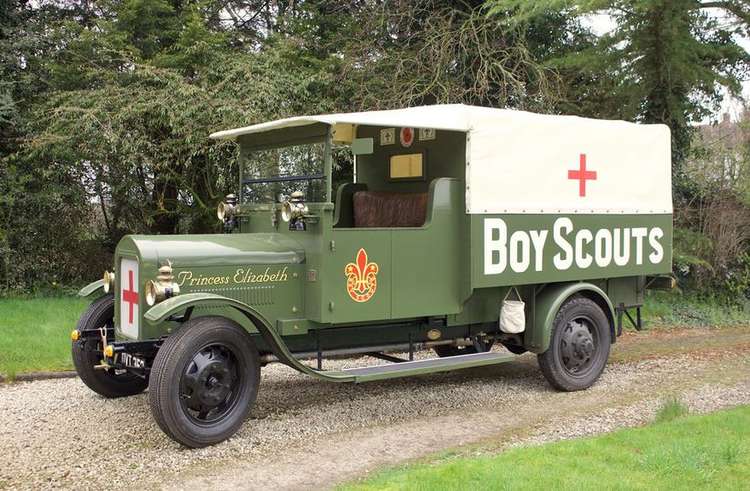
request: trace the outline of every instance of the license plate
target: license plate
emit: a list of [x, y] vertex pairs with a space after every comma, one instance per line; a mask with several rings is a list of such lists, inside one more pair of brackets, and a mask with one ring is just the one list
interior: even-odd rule
[[132, 355], [128, 353], [120, 353], [120, 363], [126, 367], [131, 368], [144, 369], [146, 364], [145, 360], [139, 357]]

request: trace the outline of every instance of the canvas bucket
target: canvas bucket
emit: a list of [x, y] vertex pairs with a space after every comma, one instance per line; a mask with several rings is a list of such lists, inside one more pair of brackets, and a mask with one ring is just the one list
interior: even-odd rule
[[[522, 300], [516, 288], [511, 288], [507, 293], [502, 303], [500, 314], [499, 323], [500, 330], [506, 333], [515, 334], [525, 331], [525, 304]], [[514, 292], [517, 300], [509, 300], [510, 292]]]

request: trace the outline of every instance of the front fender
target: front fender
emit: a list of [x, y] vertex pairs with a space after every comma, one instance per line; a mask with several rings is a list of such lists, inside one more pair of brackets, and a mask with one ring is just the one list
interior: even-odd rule
[[303, 373], [325, 380], [337, 382], [349, 382], [354, 381], [354, 376], [330, 373], [315, 370], [297, 360], [289, 350], [282, 338], [272, 326], [257, 310], [241, 301], [220, 295], [209, 293], [190, 293], [173, 297], [162, 302], [149, 309], [144, 316], [147, 322], [151, 324], [157, 324], [164, 321], [170, 316], [184, 311], [189, 308], [202, 305], [217, 306], [226, 306], [233, 307], [248, 318], [255, 326], [264, 339], [272, 349], [276, 357], [282, 362]]
[[259, 321], [270, 328], [270, 324], [253, 308], [240, 301], [220, 295], [209, 293], [201, 293], [199, 292], [180, 295], [170, 298], [152, 307], [146, 312], [145, 317], [146, 321], [153, 325], [159, 324], [164, 321], [169, 317], [185, 310], [190, 307], [194, 307], [204, 305], [217, 306], [228, 305], [238, 309], [244, 313], [251, 312]]
[[78, 296], [83, 297], [87, 297], [91, 295], [100, 290], [101, 290], [101, 293], [104, 293], [103, 289], [104, 287], [104, 282], [103, 278], [89, 284], [84, 287], [78, 292]]
[[600, 288], [590, 283], [579, 282], [577, 283], [564, 283], [547, 285], [536, 297], [534, 302], [532, 323], [530, 331], [524, 336], [524, 346], [530, 351], [536, 353], [544, 353], [549, 347], [554, 319], [563, 303], [574, 294], [583, 294], [596, 302], [604, 311], [609, 320], [612, 337], [614, 343], [614, 328], [615, 310], [606, 293]]

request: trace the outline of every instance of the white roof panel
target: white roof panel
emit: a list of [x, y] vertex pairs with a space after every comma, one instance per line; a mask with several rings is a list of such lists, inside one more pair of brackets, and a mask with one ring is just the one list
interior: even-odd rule
[[477, 110], [488, 111], [507, 111], [503, 110], [483, 108], [458, 104], [448, 104], [416, 107], [391, 110], [332, 114], [292, 117], [230, 130], [221, 131], [209, 135], [213, 139], [233, 139], [238, 136], [269, 131], [288, 127], [301, 126], [317, 123], [333, 124], [340, 123], [375, 126], [394, 126], [420, 128], [432, 128], [445, 130], [466, 131], [470, 130], [471, 114]]
[[528, 213], [561, 214], [567, 213], [640, 214], [672, 213], [670, 136], [669, 129], [663, 125], [644, 125], [619, 121], [597, 120], [572, 116], [544, 115], [512, 110], [451, 104], [415, 107], [403, 109], [295, 117], [214, 133], [212, 139], [233, 139], [239, 136], [284, 128], [320, 123], [330, 124], [345, 123], [371, 126], [428, 128], [466, 132], [466, 212], [475, 214]]

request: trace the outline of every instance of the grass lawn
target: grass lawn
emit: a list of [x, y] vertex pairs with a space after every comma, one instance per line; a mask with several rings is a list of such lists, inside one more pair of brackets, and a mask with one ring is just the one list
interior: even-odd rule
[[495, 456], [448, 458], [431, 463], [420, 463], [382, 472], [364, 481], [344, 486], [341, 490], [413, 490], [566, 489], [587, 490], [616, 489], [725, 489], [729, 490], [746, 489], [750, 479], [750, 406], [699, 416], [679, 416], [682, 412], [672, 405], [666, 406], [658, 420], [669, 420], [640, 428], [623, 430], [602, 436], [510, 450]]
[[[729, 306], [717, 301], [713, 301], [682, 294], [678, 291], [648, 291], [642, 312], [647, 327], [670, 326], [701, 327], [728, 326], [747, 325], [750, 321], [750, 308], [735, 305]], [[629, 325], [626, 320], [625, 324]]]
[[77, 297], [50, 297], [48, 298], [18, 298], [0, 299], [0, 374], [12, 378], [15, 374], [24, 372], [72, 369], [70, 350], [70, 331], [74, 329], [81, 314], [90, 303], [90, 299], [81, 299]]

